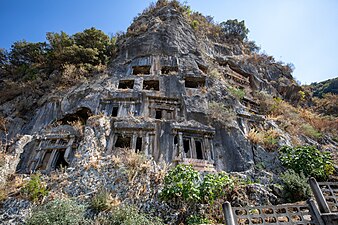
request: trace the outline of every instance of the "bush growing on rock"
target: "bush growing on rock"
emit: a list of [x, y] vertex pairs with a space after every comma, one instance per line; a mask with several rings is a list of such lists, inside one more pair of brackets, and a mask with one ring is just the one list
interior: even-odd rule
[[234, 184], [233, 180], [224, 172], [219, 172], [221, 173], [213, 174], [206, 174], [204, 177], [200, 187], [200, 193], [202, 202], [211, 203], [212, 205], [214, 201], [219, 198], [225, 197], [228, 192], [231, 192]]
[[182, 203], [190, 204], [197, 203], [208, 203], [212, 204], [216, 200], [220, 198], [225, 197], [227, 193], [232, 191], [233, 185], [233, 181], [225, 172], [221, 172], [216, 174], [207, 174], [202, 178], [198, 171], [194, 170], [191, 165], [184, 165], [180, 164], [173, 168], [169, 172], [164, 179], [164, 187], [161, 193], [161, 198], [167, 202]]
[[151, 218], [147, 215], [143, 213], [140, 213], [136, 207], [132, 206], [120, 206], [114, 209], [113, 209], [112, 213], [110, 217], [104, 221], [100, 221], [100, 224], [119, 225], [146, 225], [144, 224], [151, 225], [159, 225], [163, 224], [163, 223], [160, 218], [156, 217]]
[[293, 202], [305, 200], [309, 198], [311, 194], [310, 187], [308, 183], [307, 184], [307, 179], [301, 171], [300, 175], [293, 170], [288, 170], [281, 175], [281, 179], [284, 184], [285, 197], [287, 201]]
[[27, 220], [27, 225], [38, 225], [36, 224], [52, 225], [59, 224], [57, 225], [82, 224], [85, 222], [84, 215], [85, 206], [80, 205], [73, 201], [68, 199], [57, 199], [37, 208], [33, 213], [31, 217]]
[[306, 177], [312, 176], [320, 180], [326, 180], [329, 175], [333, 174], [334, 169], [330, 153], [328, 152], [322, 152], [318, 150], [315, 146], [299, 146], [294, 148], [287, 146], [283, 146], [280, 150], [280, 159], [283, 165], [288, 168], [293, 170], [298, 173], [303, 172]]
[[46, 196], [47, 196], [48, 192], [47, 188], [45, 183], [42, 182], [40, 174], [33, 174], [31, 177], [31, 178], [25, 185], [22, 190], [23, 194], [27, 196], [31, 201], [36, 202]]
[[199, 190], [201, 179], [200, 181], [199, 173], [195, 170], [189, 165], [184, 165], [180, 164], [175, 167], [168, 172], [164, 179], [164, 187], [161, 193], [161, 198], [166, 201], [183, 202], [198, 202], [200, 199], [200, 188]]

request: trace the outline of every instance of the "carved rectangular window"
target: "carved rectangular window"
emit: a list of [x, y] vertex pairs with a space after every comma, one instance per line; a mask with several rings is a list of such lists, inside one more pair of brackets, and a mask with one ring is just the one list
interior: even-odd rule
[[133, 75], [141, 75], [150, 74], [150, 70], [151, 66], [134, 66], [132, 67], [133, 71]]
[[120, 80], [119, 83], [118, 89], [133, 89], [134, 85], [134, 80]]
[[159, 91], [159, 80], [144, 80], [143, 83], [143, 89], [146, 90], [152, 90]]
[[193, 77], [189, 77], [191, 78], [185, 78], [185, 87], [190, 88], [197, 88], [204, 87], [205, 85], [205, 79], [203, 78]]
[[161, 74], [166, 74], [168, 75], [173, 74], [177, 74], [178, 71], [178, 67], [176, 66], [163, 66], [161, 69]]

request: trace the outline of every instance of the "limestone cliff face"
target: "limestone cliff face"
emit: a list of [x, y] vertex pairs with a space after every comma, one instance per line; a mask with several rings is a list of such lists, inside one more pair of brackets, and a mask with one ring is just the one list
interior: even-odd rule
[[[31, 117], [29, 123], [13, 125], [11, 134], [25, 134], [33, 136], [32, 141], [27, 144], [17, 169], [20, 173], [39, 170], [48, 171], [64, 165], [71, 165], [78, 149], [86, 147], [90, 151], [99, 151], [104, 154], [112, 154], [119, 148], [131, 148], [157, 160], [163, 159], [168, 162], [193, 164], [197, 169], [204, 170], [246, 171], [253, 168], [254, 164], [266, 159], [269, 166], [275, 163], [274, 153], [269, 153], [251, 144], [246, 137], [250, 128], [263, 125], [278, 128], [274, 123], [265, 124], [264, 116], [256, 115], [258, 104], [252, 98], [252, 91], [265, 91], [275, 96], [292, 97], [293, 91], [289, 87], [298, 88], [289, 72], [285, 72], [280, 65], [257, 63], [239, 47], [217, 43], [208, 38], [197, 34], [182, 14], [173, 7], [165, 6], [150, 14], [143, 14], [137, 18], [128, 30], [128, 34], [118, 41], [119, 52], [111, 64], [108, 73], [103, 74], [88, 82], [84, 82], [70, 89], [64, 94], [48, 94], [42, 101], [41, 105]], [[232, 88], [242, 89], [246, 96], [239, 101], [230, 90]], [[215, 106], [228, 108], [225, 114], [215, 112]], [[281, 136], [280, 144], [288, 144], [290, 140], [287, 135]], [[86, 137], [90, 129], [92, 140]]]

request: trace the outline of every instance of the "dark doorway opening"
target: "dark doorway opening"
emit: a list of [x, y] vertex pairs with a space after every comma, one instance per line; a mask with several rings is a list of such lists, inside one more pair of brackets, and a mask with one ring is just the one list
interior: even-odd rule
[[55, 169], [57, 169], [64, 168], [68, 166], [68, 164], [64, 158], [65, 150], [62, 150], [58, 151], [55, 165]]
[[201, 141], [197, 141], [196, 139], [195, 143], [196, 151], [197, 159], [201, 159], [205, 158], [203, 156], [202, 144]]
[[142, 137], [137, 137], [136, 142], [136, 148], [135, 152], [138, 153], [141, 151], [142, 151]]
[[162, 110], [156, 110], [155, 115], [155, 119], [162, 119]]
[[92, 114], [91, 110], [88, 108], [82, 107], [84, 108], [80, 108], [75, 112], [77, 113], [70, 114], [66, 114], [63, 118], [58, 121], [60, 121], [62, 125], [68, 125], [78, 121], [80, 121], [82, 125], [86, 124], [87, 120]]
[[116, 140], [115, 147], [124, 148], [130, 148], [131, 137], [123, 137], [122, 135], [118, 135], [117, 142]]
[[188, 153], [190, 149], [190, 140], [188, 139], [184, 139], [183, 142], [183, 146], [185, 154], [186, 153]]
[[178, 139], [176, 134], [174, 137], [174, 144], [178, 144]]
[[117, 117], [118, 113], [118, 111], [119, 107], [115, 106], [117, 107], [113, 107], [112, 112], [112, 117]]

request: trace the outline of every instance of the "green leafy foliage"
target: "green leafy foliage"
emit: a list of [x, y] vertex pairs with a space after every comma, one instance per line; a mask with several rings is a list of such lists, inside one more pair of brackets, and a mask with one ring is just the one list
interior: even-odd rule
[[193, 169], [191, 165], [184, 165], [180, 164], [175, 167], [168, 172], [164, 179], [164, 187], [161, 193], [161, 198], [166, 201], [173, 200], [182, 201], [186, 202], [187, 201], [191, 201], [196, 202], [200, 200], [200, 190], [199, 188], [200, 184], [200, 180], [199, 173]]
[[320, 180], [324, 180], [328, 178], [329, 175], [333, 174], [334, 169], [330, 153], [328, 152], [322, 152], [318, 150], [315, 146], [299, 146], [294, 148], [287, 146], [283, 146], [280, 150], [280, 159], [283, 165], [290, 169], [292, 169], [298, 173], [303, 172], [306, 177], [312, 176]]
[[231, 191], [232, 191], [233, 187], [234, 184], [232, 179], [224, 172], [219, 172], [221, 173], [213, 174], [206, 174], [204, 177], [203, 181], [200, 186], [200, 190], [201, 200], [205, 202], [209, 202], [212, 204], [216, 199], [221, 198], [227, 196], [225, 195]]
[[27, 196], [31, 201], [36, 202], [40, 200], [45, 196], [47, 196], [48, 192], [47, 188], [45, 183], [42, 182], [40, 174], [33, 174], [31, 177], [31, 178], [25, 185], [22, 190], [23, 194]]
[[221, 28], [224, 34], [225, 38], [230, 39], [236, 39], [242, 41], [246, 40], [250, 29], [246, 28], [244, 20], [240, 21], [239, 21], [236, 19], [233, 20], [228, 20], [225, 22], [220, 23]]
[[228, 87], [228, 91], [236, 98], [240, 100], [241, 99], [243, 99], [245, 95], [245, 91], [241, 89], [232, 87]]
[[80, 205], [73, 201], [68, 199], [57, 199], [37, 208], [33, 213], [31, 217], [27, 220], [27, 225], [35, 225], [39, 224], [50, 225], [54, 225], [59, 224], [57, 225], [83, 224], [85, 220], [84, 219], [84, 214], [85, 206]]
[[311, 192], [309, 184], [307, 183], [307, 179], [301, 171], [300, 175], [293, 170], [288, 170], [281, 175], [281, 179], [284, 185], [285, 197], [289, 202], [294, 202], [299, 201], [306, 200], [311, 196]]
[[202, 216], [196, 215], [190, 215], [187, 219], [187, 223], [188, 225], [199, 224], [210, 224], [213, 222], [209, 220], [209, 219], [201, 217]]
[[143, 213], [140, 213], [136, 207], [132, 206], [120, 206], [114, 209], [113, 210], [111, 216], [104, 223], [100, 223], [100, 224], [119, 225], [159, 225], [164, 224], [159, 217], [150, 217]]
[[164, 179], [164, 187], [161, 193], [161, 198], [166, 201], [173, 201], [203, 203], [208, 203], [213, 204], [215, 200], [226, 196], [226, 194], [232, 190], [233, 186], [233, 181], [225, 172], [221, 172], [216, 174], [207, 174], [201, 179], [199, 172], [193, 169], [191, 165], [184, 165], [180, 164], [173, 168], [169, 172]]

